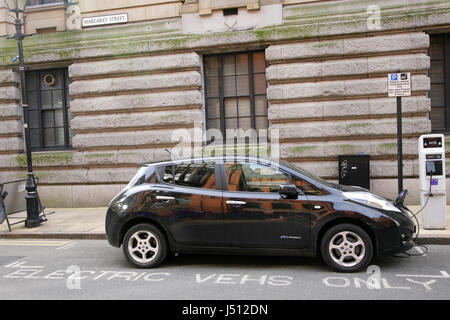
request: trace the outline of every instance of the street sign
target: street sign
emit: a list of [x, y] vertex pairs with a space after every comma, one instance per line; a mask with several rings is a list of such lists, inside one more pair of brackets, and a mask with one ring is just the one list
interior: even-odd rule
[[124, 13], [126, 14], [121, 14], [102, 16], [98, 16], [86, 17], [82, 19], [82, 27], [86, 27], [104, 25], [115, 24], [124, 23], [128, 22], [128, 14]]
[[394, 97], [411, 96], [411, 78], [410, 73], [392, 73], [388, 74], [388, 91], [389, 97]]

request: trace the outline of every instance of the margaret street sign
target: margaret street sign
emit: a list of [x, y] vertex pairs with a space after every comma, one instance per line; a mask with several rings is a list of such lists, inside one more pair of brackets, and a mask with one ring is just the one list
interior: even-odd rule
[[125, 12], [125, 14], [110, 15], [104, 16], [100, 16], [84, 17], [82, 20], [82, 26], [85, 27], [104, 25], [115, 24], [124, 23], [128, 22], [128, 16]]

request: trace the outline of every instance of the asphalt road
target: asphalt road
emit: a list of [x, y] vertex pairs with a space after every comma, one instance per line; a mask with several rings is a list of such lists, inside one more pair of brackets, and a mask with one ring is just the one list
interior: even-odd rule
[[[130, 266], [124, 258], [121, 249], [113, 248], [105, 241], [38, 240], [0, 239], [0, 296], [5, 299], [200, 299], [237, 300], [292, 299], [331, 299], [335, 300], [364, 299], [450, 299], [450, 246], [431, 245], [424, 256], [404, 258], [385, 257], [376, 259], [366, 272], [347, 274], [333, 272], [318, 258], [241, 256], [187, 255], [171, 256], [165, 263], [156, 269], [137, 269]], [[418, 254], [414, 248], [411, 253]]]

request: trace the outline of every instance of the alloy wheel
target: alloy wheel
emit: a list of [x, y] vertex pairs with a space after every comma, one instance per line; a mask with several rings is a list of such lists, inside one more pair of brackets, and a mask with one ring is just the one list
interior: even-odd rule
[[365, 244], [361, 237], [357, 234], [353, 232], [349, 231], [342, 231], [335, 234], [329, 242], [328, 250], [331, 258], [334, 262], [340, 266], [345, 267], [352, 267], [359, 264], [364, 258], [366, 249]]
[[151, 232], [147, 230], [139, 230], [131, 235], [128, 241], [128, 251], [132, 259], [140, 263], [148, 263], [153, 261], [157, 256], [159, 249], [159, 243], [157, 237]]

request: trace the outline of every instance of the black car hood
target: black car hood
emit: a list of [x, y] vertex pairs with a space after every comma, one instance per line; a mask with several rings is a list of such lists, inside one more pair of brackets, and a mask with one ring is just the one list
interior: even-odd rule
[[[349, 186], [345, 185], [335, 184], [334, 187], [336, 189], [343, 192], [366, 192], [374, 194], [373, 193], [373, 192], [367, 189], [357, 186]], [[391, 202], [395, 201], [393, 200], [388, 198], [382, 197], [383, 198]]]

